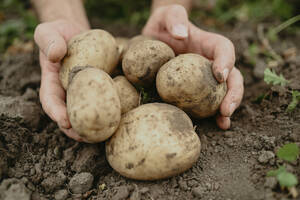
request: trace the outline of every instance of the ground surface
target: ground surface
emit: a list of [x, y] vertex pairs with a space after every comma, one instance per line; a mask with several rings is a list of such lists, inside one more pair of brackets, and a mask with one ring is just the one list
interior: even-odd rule
[[[265, 175], [267, 171], [274, 168], [279, 161], [274, 154], [281, 145], [288, 142], [297, 142], [300, 146], [300, 110], [298, 106], [293, 113], [286, 113], [285, 110], [292, 97], [282, 88], [269, 86], [262, 80], [265, 64], [263, 59], [257, 57], [256, 65], [252, 66], [247, 63], [247, 50], [250, 43], [258, 40], [255, 26], [240, 24], [229, 30], [224, 29], [222, 33], [228, 36], [235, 43], [237, 51], [237, 65], [241, 70], [245, 78], [245, 93], [243, 101], [240, 107], [233, 116], [232, 128], [225, 132], [218, 129], [213, 119], [207, 119], [200, 121], [194, 121], [202, 144], [202, 151], [198, 162], [188, 171], [178, 176], [165, 180], [153, 182], [144, 182], [128, 180], [112, 170], [105, 159], [103, 144], [94, 145], [80, 144], [64, 136], [57, 127], [43, 112], [39, 103], [38, 92], [40, 81], [40, 72], [37, 54], [37, 49], [24, 53], [17, 53], [0, 60], [0, 199], [6, 198], [15, 199], [74, 199], [112, 199], [116, 200], [127, 199], [135, 200], [142, 199], [156, 200], [161, 199], [201, 199], [208, 200], [213, 199], [232, 200], [285, 199], [290, 198], [286, 192], [282, 192], [272, 179], [266, 179]], [[292, 55], [276, 68], [276, 72], [281, 72], [292, 83], [290, 87], [300, 90], [300, 67], [299, 42], [300, 36], [289, 36], [284, 36], [280, 43], [274, 44], [274, 48], [279, 55], [285, 55], [288, 49], [295, 48], [298, 53]], [[109, 30], [117, 35], [130, 36], [139, 31], [110, 25]], [[288, 165], [288, 169], [300, 176], [300, 166], [299, 161]], [[258, 103], [254, 100], [261, 94], [270, 94], [267, 98]]]

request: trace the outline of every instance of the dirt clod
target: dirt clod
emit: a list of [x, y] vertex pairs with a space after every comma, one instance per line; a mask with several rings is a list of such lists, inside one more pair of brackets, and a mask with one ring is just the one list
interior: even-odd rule
[[264, 164], [268, 163], [271, 159], [275, 158], [275, 154], [271, 151], [262, 151], [260, 154], [260, 155], [258, 159], [259, 162], [263, 164]]
[[87, 172], [82, 172], [84, 173], [76, 174], [71, 178], [71, 179], [69, 183], [70, 191], [71, 189], [72, 193], [79, 194], [81, 194], [88, 191], [91, 188], [94, 178], [92, 174]]
[[25, 184], [21, 180], [13, 178], [9, 179], [7, 179], [2, 182], [0, 186], [0, 199], [3, 200], [30, 200], [31, 198], [31, 191], [26, 188]]
[[55, 200], [63, 200], [67, 199], [68, 195], [68, 191], [65, 189], [61, 189], [63, 190], [59, 190], [55, 192], [54, 196]]
[[192, 189], [193, 196], [194, 195], [196, 197], [200, 198], [204, 195], [205, 191], [205, 188], [201, 186], [199, 186]]
[[124, 200], [129, 196], [129, 192], [127, 187], [125, 186], [119, 186], [121, 187], [117, 188], [117, 192], [116, 193], [112, 198], [112, 200]]
[[61, 186], [65, 183], [66, 179], [66, 177], [62, 171], [60, 171], [56, 174], [54, 174], [50, 176], [43, 180], [41, 184], [47, 193], [53, 191]]

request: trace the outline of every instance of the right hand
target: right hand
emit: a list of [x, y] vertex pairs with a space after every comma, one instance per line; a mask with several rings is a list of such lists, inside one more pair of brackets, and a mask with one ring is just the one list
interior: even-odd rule
[[46, 113], [52, 120], [56, 122], [61, 130], [69, 137], [74, 139], [78, 141], [84, 141], [71, 127], [67, 113], [66, 102], [65, 104], [66, 95], [64, 90], [59, 79], [59, 70], [61, 66], [60, 62], [64, 57], [67, 52], [67, 43], [70, 38], [79, 33], [88, 29], [88, 27], [82, 27], [81, 25], [73, 23], [69, 21], [63, 20], [57, 20], [57, 21], [41, 23], [36, 27], [34, 35], [34, 39], [39, 47], [40, 51], [41, 81], [40, 93], [40, 100], [43, 108]]

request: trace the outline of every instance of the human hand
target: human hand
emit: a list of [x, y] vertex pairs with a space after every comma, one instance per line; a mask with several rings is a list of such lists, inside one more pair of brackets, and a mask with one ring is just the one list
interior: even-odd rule
[[42, 106], [44, 110], [51, 119], [56, 122], [62, 131], [69, 137], [74, 139], [78, 141], [85, 141], [72, 129], [68, 118], [65, 100], [65, 92], [60, 82], [59, 77], [60, 62], [63, 58], [67, 52], [67, 41], [73, 36], [89, 28], [88, 27], [84, 27], [65, 20], [58, 20], [56, 21], [43, 23], [37, 26], [35, 30], [34, 37], [35, 41], [40, 49], [41, 82], [40, 93], [40, 99]]
[[220, 35], [202, 30], [195, 26], [189, 21], [187, 12], [183, 6], [172, 4], [174, 5], [163, 6], [158, 8], [153, 11], [146, 25], [143, 30], [143, 34], [154, 37], [166, 43], [172, 47], [177, 54], [182, 53], [198, 53], [213, 61], [212, 69], [215, 77], [220, 83], [226, 81], [228, 89], [227, 93], [220, 106], [220, 113], [216, 118], [217, 123], [220, 128], [225, 130], [230, 128], [230, 117], [238, 106], [240, 105], [243, 95], [244, 89], [243, 82], [243, 78], [239, 70], [234, 67], [235, 59], [235, 54], [234, 47], [231, 41]]

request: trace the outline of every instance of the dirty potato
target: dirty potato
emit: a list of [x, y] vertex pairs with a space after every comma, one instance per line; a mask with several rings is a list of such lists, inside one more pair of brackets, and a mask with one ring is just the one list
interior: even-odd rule
[[109, 75], [100, 69], [87, 67], [76, 73], [70, 82], [67, 92], [67, 111], [72, 128], [87, 142], [94, 143], [103, 141], [110, 137], [116, 130], [119, 124], [121, 116], [121, 107], [119, 97], [113, 81]]
[[134, 84], [139, 85], [145, 86], [149, 86], [155, 81], [155, 77], [160, 67], [165, 63], [174, 57], [175, 55], [172, 49], [166, 44], [160, 41], [156, 40], [142, 40], [131, 46], [129, 48], [125, 54], [122, 63], [122, 68], [125, 75], [128, 80]]
[[79, 66], [86, 66], [88, 65], [102, 70], [110, 74], [115, 68], [118, 62], [119, 56], [118, 47], [114, 38], [111, 34], [103, 30], [97, 29], [87, 31], [75, 36], [68, 42], [67, 53], [65, 57], [62, 62], [62, 66], [60, 69], [59, 76], [61, 81], [64, 88], [67, 89], [68, 85], [69, 73], [74, 67]]
[[181, 110], [174, 106], [162, 103], [152, 103], [140, 106], [130, 111], [123, 115], [118, 129], [114, 135], [106, 143], [106, 153], [108, 161], [113, 168], [122, 175], [129, 178], [140, 180], [154, 180], [161, 179], [176, 175], [183, 172], [191, 167], [195, 163], [199, 156], [200, 152], [200, 140], [193, 128], [192, 120]]
[[218, 83], [211, 70], [212, 62], [197, 54], [182, 54], [171, 60], [161, 67], [156, 78], [156, 85], [159, 95], [164, 101], [177, 106], [193, 116], [199, 118], [205, 118], [214, 115], [217, 111], [226, 93], [227, 89], [226, 83]]
[[131, 84], [124, 76], [118, 76], [113, 79], [120, 99], [121, 105], [121, 110], [122, 114], [127, 112], [139, 106], [139, 95], [137, 91]]

